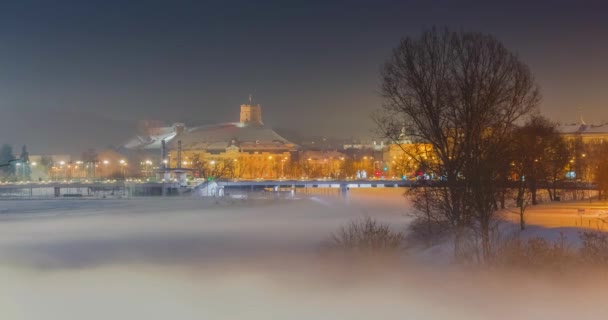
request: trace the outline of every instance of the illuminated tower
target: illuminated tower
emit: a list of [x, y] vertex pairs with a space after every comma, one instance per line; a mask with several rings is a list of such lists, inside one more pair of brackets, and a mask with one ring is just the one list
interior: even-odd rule
[[253, 105], [251, 95], [249, 98], [249, 104], [245, 104], [241, 105], [240, 118], [240, 122], [244, 124], [252, 125], [263, 125], [261, 111], [261, 106], [258, 104]]

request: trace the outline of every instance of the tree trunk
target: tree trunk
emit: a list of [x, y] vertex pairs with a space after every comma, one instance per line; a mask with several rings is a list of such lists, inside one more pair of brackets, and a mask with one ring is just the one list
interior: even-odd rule
[[524, 214], [525, 212], [525, 208], [522, 203], [522, 206], [520, 208], [520, 229], [521, 231], [525, 230], [526, 225], [525, 222], [525, 218]]
[[428, 241], [427, 245], [430, 246], [432, 245], [432, 232], [433, 234], [432, 225], [432, 221], [430, 203], [430, 195], [428, 190], [425, 186], [424, 193], [425, 209], [427, 217], [427, 231], [428, 233], [427, 237]]
[[480, 224], [481, 229], [482, 243], [482, 255], [484, 263], [488, 263], [490, 259], [491, 255], [491, 249], [490, 230], [489, 221], [482, 221]]
[[463, 241], [464, 239], [464, 227], [463, 225], [459, 223], [456, 228], [455, 236], [454, 241], [454, 256], [456, 261], [461, 263], [464, 259]]

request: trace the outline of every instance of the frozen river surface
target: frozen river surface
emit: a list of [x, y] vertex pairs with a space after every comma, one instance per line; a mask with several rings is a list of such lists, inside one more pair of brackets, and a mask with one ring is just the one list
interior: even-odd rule
[[0, 252], [5, 263], [14, 263], [37, 268], [84, 268], [115, 264], [145, 263], [150, 264], [213, 264], [224, 259], [252, 259], [265, 257], [310, 254], [316, 252], [321, 242], [342, 225], [353, 219], [369, 216], [395, 224], [397, 228], [406, 226], [408, 220], [406, 203], [397, 193], [387, 200], [359, 201], [357, 197], [348, 202], [328, 197], [308, 197], [292, 200], [229, 200], [215, 201], [211, 199], [189, 198], [158, 198], [123, 200], [76, 200], [16, 201], [0, 202], [3, 212], [0, 216]]
[[348, 201], [333, 197], [314, 196], [293, 200], [273, 200], [213, 201], [189, 198], [106, 200], [0, 201], [0, 319], [249, 319], [509, 319], [516, 316], [520, 319], [596, 319], [602, 312], [604, 286], [600, 278], [589, 282], [579, 279], [574, 284], [583, 295], [574, 294], [573, 283], [554, 283], [535, 279], [528, 281], [506, 275], [463, 277], [446, 270], [396, 268], [325, 262], [318, 254], [319, 245], [335, 230], [351, 220], [368, 216], [390, 223], [395, 229], [404, 228], [411, 219], [406, 215], [411, 209], [399, 189], [353, 191]]

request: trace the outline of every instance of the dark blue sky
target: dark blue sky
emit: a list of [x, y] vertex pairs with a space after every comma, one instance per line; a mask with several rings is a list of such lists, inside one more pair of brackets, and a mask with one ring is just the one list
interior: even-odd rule
[[343, 137], [369, 135], [373, 127], [369, 115], [381, 102], [378, 96], [378, 75], [380, 66], [401, 37], [415, 34], [433, 25], [445, 25], [457, 29], [480, 31], [494, 34], [529, 64], [543, 90], [542, 111], [552, 119], [565, 122], [576, 121], [580, 107], [587, 121], [608, 121], [608, 6], [601, 1], [337, 1], [294, 2], [284, 1], [20, 1], [0, 2], [0, 143], [27, 144], [32, 154], [52, 152], [78, 152], [90, 145], [98, 147], [123, 143], [133, 131], [137, 119], [162, 119], [197, 124], [238, 120], [238, 107], [251, 94], [263, 106], [265, 123], [275, 127], [293, 128], [307, 134], [320, 134]]

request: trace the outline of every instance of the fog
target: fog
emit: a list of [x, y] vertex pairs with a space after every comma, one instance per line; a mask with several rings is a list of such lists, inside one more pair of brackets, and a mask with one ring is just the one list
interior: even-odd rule
[[405, 255], [398, 261], [331, 261], [319, 255], [319, 247], [329, 234], [351, 220], [367, 216], [389, 223], [396, 229], [405, 228], [411, 219], [408, 215], [411, 209], [400, 190], [354, 190], [348, 200], [323, 195], [302, 197], [298, 199], [213, 201], [191, 198], [168, 198], [108, 200], [4, 201], [0, 204], [0, 305], [3, 319], [368, 319], [392, 317], [402, 319], [578, 319], [603, 318], [604, 291], [608, 286], [604, 278], [591, 274], [574, 274], [562, 277], [522, 275], [489, 271], [470, 272], [461, 267], [426, 261], [422, 266], [413, 256]]

